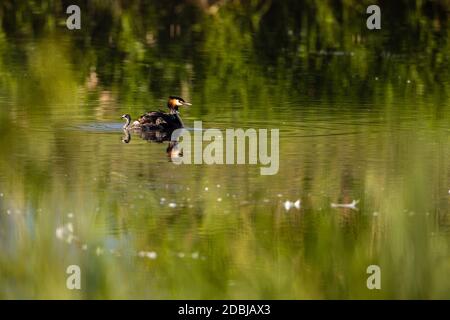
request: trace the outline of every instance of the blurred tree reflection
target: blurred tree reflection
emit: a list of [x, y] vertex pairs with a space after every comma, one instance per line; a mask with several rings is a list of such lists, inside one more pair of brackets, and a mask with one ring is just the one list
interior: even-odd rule
[[[193, 89], [204, 94], [235, 95], [244, 105], [252, 85], [262, 87], [260, 100], [265, 94], [272, 78], [285, 82], [285, 95], [292, 91], [332, 99], [341, 97], [366, 98], [385, 93], [400, 78], [414, 80], [416, 90], [421, 93], [440, 89], [439, 94], [446, 96], [446, 90], [435, 85], [448, 83], [449, 65], [448, 1], [379, 1], [382, 11], [382, 31], [369, 32], [365, 26], [367, 1], [191, 1], [75, 1], [82, 8], [82, 30], [74, 32], [65, 29], [65, 7], [74, 1], [45, 1], [4, 1], [0, 4], [3, 50], [1, 59], [23, 59], [24, 64], [30, 63], [31, 56], [27, 51], [26, 42], [16, 42], [18, 38], [40, 40], [53, 36], [62, 46], [68, 43], [68, 59], [75, 65], [78, 81], [84, 81], [94, 69], [101, 85], [118, 87], [121, 98], [128, 102], [134, 101], [145, 92], [145, 101], [167, 95], [167, 87], [176, 92], [186, 91], [192, 78], [196, 79]], [[381, 85], [376, 83], [373, 74], [384, 80]], [[407, 90], [406, 85], [395, 88], [397, 92]], [[257, 74], [250, 74], [258, 65]]]

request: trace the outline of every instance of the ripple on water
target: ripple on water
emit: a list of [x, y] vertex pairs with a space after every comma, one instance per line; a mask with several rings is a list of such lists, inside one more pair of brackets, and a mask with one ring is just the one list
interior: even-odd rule
[[115, 132], [122, 131], [123, 129], [123, 123], [110, 122], [106, 123], [107, 122], [103, 123], [95, 123], [83, 124], [76, 126], [68, 127], [71, 129], [76, 130], [80, 130], [94, 132]]

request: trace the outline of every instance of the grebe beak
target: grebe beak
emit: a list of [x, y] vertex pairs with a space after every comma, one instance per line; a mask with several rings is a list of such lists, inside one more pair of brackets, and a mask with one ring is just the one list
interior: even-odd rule
[[192, 104], [188, 102], [182, 102], [182, 105], [185, 106], [191, 106]]

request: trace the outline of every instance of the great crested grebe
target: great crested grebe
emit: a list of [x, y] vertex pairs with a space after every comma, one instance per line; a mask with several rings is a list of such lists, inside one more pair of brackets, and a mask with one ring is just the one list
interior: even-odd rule
[[122, 127], [125, 129], [150, 130], [173, 130], [184, 127], [184, 125], [179, 114], [178, 110], [180, 106], [190, 106], [192, 103], [186, 102], [183, 98], [176, 96], [170, 96], [168, 100], [167, 106], [170, 112], [166, 113], [160, 110], [148, 112], [144, 114], [136, 120], [132, 122], [130, 114], [123, 115], [122, 118], [126, 120], [126, 124]]

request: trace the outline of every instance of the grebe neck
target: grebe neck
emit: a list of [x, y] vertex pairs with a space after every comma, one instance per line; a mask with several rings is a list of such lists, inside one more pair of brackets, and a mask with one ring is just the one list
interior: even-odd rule
[[123, 129], [127, 129], [129, 126], [131, 122], [131, 117], [125, 117], [126, 122], [123, 127]]
[[184, 128], [184, 124], [180, 116], [179, 117], [179, 112], [175, 112], [175, 115], [180, 124], [182, 128]]

